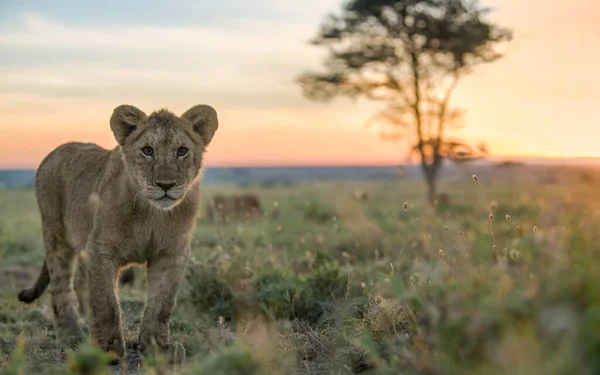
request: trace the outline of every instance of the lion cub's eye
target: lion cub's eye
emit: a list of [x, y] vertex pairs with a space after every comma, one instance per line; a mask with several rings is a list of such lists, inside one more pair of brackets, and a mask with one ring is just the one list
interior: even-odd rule
[[142, 153], [147, 156], [152, 156], [154, 152], [155, 151], [151, 148], [153, 147], [145, 147], [143, 148], [142, 149]]
[[188, 149], [185, 147], [179, 147], [177, 150], [177, 155], [181, 157], [186, 155], [188, 153]]

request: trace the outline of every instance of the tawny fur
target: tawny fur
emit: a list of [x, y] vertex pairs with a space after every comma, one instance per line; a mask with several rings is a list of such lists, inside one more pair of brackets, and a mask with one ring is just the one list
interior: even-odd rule
[[[213, 108], [203, 105], [195, 106], [179, 117], [163, 109], [148, 116], [135, 107], [123, 105], [115, 109], [110, 121], [111, 128], [119, 144], [114, 150], [106, 150], [94, 144], [67, 143], [52, 151], [42, 162], [36, 173], [36, 194], [42, 219], [43, 237], [46, 251], [44, 264], [36, 285], [20, 292], [19, 300], [29, 303], [38, 298], [49, 284], [58, 337], [80, 340], [83, 334], [78, 322], [78, 305], [89, 306], [91, 335], [102, 348], [123, 356], [125, 349], [121, 326], [121, 314], [116, 292], [120, 270], [130, 263], [147, 264], [147, 298], [140, 329], [139, 344], [142, 351], [154, 342], [161, 346], [168, 346], [170, 317], [175, 307], [177, 290], [189, 259], [189, 250], [199, 204], [199, 180], [204, 152], [218, 127], [217, 114]], [[75, 265], [79, 254], [77, 279], [74, 284]], [[146, 155], [142, 149], [152, 147], [152, 155]], [[181, 147], [188, 150], [182, 155]]]

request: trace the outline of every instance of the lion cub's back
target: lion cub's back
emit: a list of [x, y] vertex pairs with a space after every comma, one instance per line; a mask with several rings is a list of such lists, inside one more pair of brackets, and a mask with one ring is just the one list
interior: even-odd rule
[[[98, 181], [102, 177], [111, 152], [92, 143], [78, 143], [72, 142], [61, 145], [47, 155], [40, 165], [36, 173], [36, 194], [41, 213], [47, 225], [54, 226], [53, 231], [64, 232], [65, 228], [68, 232], [76, 232], [87, 231], [91, 222], [89, 203], [90, 195], [95, 191]], [[88, 236], [84, 232], [75, 237]], [[83, 239], [78, 238], [77, 242]]]

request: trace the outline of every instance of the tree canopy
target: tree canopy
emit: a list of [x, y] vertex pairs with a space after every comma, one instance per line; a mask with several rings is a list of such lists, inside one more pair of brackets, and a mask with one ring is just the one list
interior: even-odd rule
[[312, 100], [327, 101], [337, 96], [362, 97], [387, 102], [387, 107], [376, 116], [380, 123], [394, 126], [393, 138], [402, 130], [413, 129], [414, 148], [419, 153], [426, 179], [434, 181], [443, 157], [456, 157], [453, 150], [478, 150], [458, 141], [445, 142], [445, 129], [463, 125], [463, 109], [450, 107], [451, 96], [460, 79], [471, 72], [478, 65], [494, 61], [503, 56], [496, 46], [511, 39], [511, 32], [486, 20], [486, 16], [490, 9], [482, 7], [477, 0], [351, 0], [345, 4], [340, 14], [329, 16], [312, 44], [329, 49], [324, 72], [309, 72], [300, 77], [299, 82], [305, 95]]

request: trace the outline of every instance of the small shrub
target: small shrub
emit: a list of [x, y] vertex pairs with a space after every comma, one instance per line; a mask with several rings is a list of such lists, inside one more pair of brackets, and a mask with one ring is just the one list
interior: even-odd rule
[[304, 304], [302, 313], [302, 317], [310, 323], [315, 324], [327, 317], [331, 316], [335, 311], [337, 306], [343, 301], [346, 293], [348, 282], [348, 276], [342, 274], [337, 266], [332, 264], [318, 268], [306, 278], [305, 285], [305, 295], [303, 299]]
[[256, 301], [263, 311], [272, 318], [278, 320], [283, 319], [304, 321], [312, 325], [316, 324], [333, 315], [346, 301], [354, 310], [360, 311], [367, 299], [358, 303], [350, 303], [345, 297], [357, 298], [357, 293], [349, 293], [353, 290], [348, 286], [348, 276], [340, 271], [336, 263], [329, 263], [316, 268], [303, 278], [285, 275], [279, 272], [275, 271], [260, 275], [255, 281], [256, 289]]
[[67, 364], [67, 370], [61, 374], [66, 375], [75, 375], [79, 374], [84, 375], [110, 375], [111, 371], [109, 365], [113, 359], [111, 355], [103, 350], [88, 343], [86, 343], [78, 348], [75, 352], [70, 352]]
[[222, 275], [219, 275], [217, 271], [208, 267], [195, 266], [189, 268], [186, 278], [190, 287], [190, 299], [192, 304], [197, 308], [204, 312], [210, 313], [216, 319], [221, 317], [227, 320], [231, 320], [234, 314], [233, 299], [233, 294]]
[[258, 375], [267, 373], [260, 362], [253, 357], [252, 353], [248, 350], [239, 346], [235, 345], [218, 352], [195, 366], [192, 366], [182, 373], [184, 375], [190, 375], [194, 374], [205, 375]]
[[317, 268], [315, 272], [311, 273], [306, 280], [306, 287], [316, 299], [320, 300], [337, 299], [343, 298], [346, 290], [348, 279], [347, 275], [343, 275], [337, 265], [333, 264], [328, 265]]
[[277, 271], [272, 271], [258, 276], [255, 281], [256, 291], [256, 301], [263, 312], [276, 320], [285, 319], [290, 320], [296, 318], [296, 314], [301, 306], [304, 293], [303, 284], [296, 278], [287, 276]]
[[335, 217], [337, 217], [336, 211], [331, 207], [321, 202], [316, 200], [312, 200], [307, 205], [304, 210], [304, 215], [305, 219], [319, 223], [323, 223], [331, 221]]

